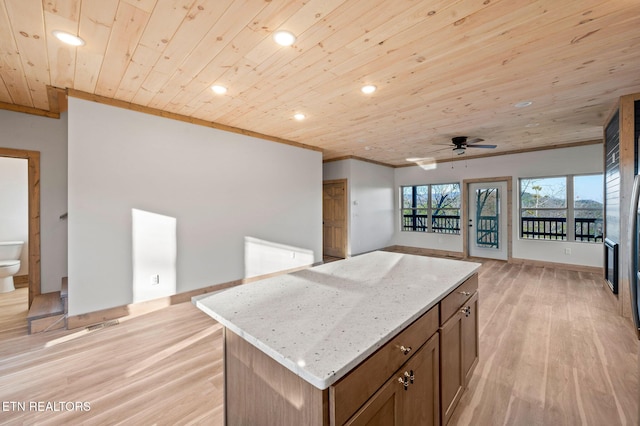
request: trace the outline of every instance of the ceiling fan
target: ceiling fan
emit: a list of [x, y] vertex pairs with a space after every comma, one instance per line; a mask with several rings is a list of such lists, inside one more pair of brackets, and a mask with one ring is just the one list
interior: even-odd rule
[[492, 149], [498, 147], [495, 145], [478, 145], [479, 142], [483, 142], [484, 140], [480, 138], [476, 138], [468, 140], [467, 136], [452, 137], [452, 143], [454, 146], [452, 150], [456, 154], [460, 155], [464, 154], [467, 148], [485, 148]]

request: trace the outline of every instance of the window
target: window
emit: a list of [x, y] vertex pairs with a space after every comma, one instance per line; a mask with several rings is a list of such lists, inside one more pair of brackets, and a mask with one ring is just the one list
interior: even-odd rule
[[532, 239], [598, 242], [602, 242], [603, 196], [603, 175], [585, 175], [520, 179], [520, 234], [522, 239]]
[[567, 198], [567, 177], [555, 177], [553, 178], [521, 179], [520, 183], [521, 227], [521, 237], [533, 239], [566, 240]]
[[582, 176], [574, 176], [573, 181], [574, 197], [575, 241], [603, 241], [603, 175], [584, 175]]
[[406, 186], [401, 187], [401, 205], [402, 231], [409, 231], [460, 234], [460, 186], [457, 182], [451, 184], [441, 184]]

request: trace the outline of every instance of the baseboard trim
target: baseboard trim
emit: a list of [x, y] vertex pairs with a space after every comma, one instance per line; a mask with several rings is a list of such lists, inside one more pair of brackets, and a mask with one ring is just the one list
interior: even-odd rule
[[67, 317], [67, 330], [85, 327], [125, 317], [133, 317], [142, 315], [165, 308], [172, 305], [186, 302], [190, 302], [193, 297], [221, 290], [235, 286], [301, 270], [309, 268], [314, 264], [271, 273], [249, 278], [245, 278], [214, 285], [199, 289], [189, 291], [162, 298], [115, 307], [83, 314], [71, 316]]
[[13, 286], [16, 288], [22, 288], [29, 287], [29, 275], [14, 275], [13, 280]]
[[542, 261], [518, 258], [511, 258], [509, 263], [542, 267], [556, 268], [569, 270], [573, 271], [600, 274], [604, 275], [604, 267], [593, 267], [584, 265], [580, 265]]

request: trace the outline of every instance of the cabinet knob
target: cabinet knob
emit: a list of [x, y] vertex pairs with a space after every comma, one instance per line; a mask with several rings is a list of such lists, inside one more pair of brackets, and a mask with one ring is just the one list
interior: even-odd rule
[[402, 345], [401, 344], [400, 349], [404, 355], [406, 355], [413, 349], [410, 347], [405, 347]]
[[465, 296], [470, 296], [471, 294], [470, 292], [464, 291], [460, 291], [459, 293]]
[[402, 385], [403, 385], [405, 391], [408, 390], [409, 381], [409, 378], [405, 376], [406, 377], [400, 377], [398, 378], [398, 382]]

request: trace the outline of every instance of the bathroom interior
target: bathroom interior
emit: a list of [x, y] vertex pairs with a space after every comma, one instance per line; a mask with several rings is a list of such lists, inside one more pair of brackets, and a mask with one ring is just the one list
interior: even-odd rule
[[[13, 292], [17, 288], [28, 287], [28, 169], [28, 161], [24, 159], [0, 157], [0, 294]], [[26, 308], [28, 301], [28, 295], [25, 291], [24, 303]]]

